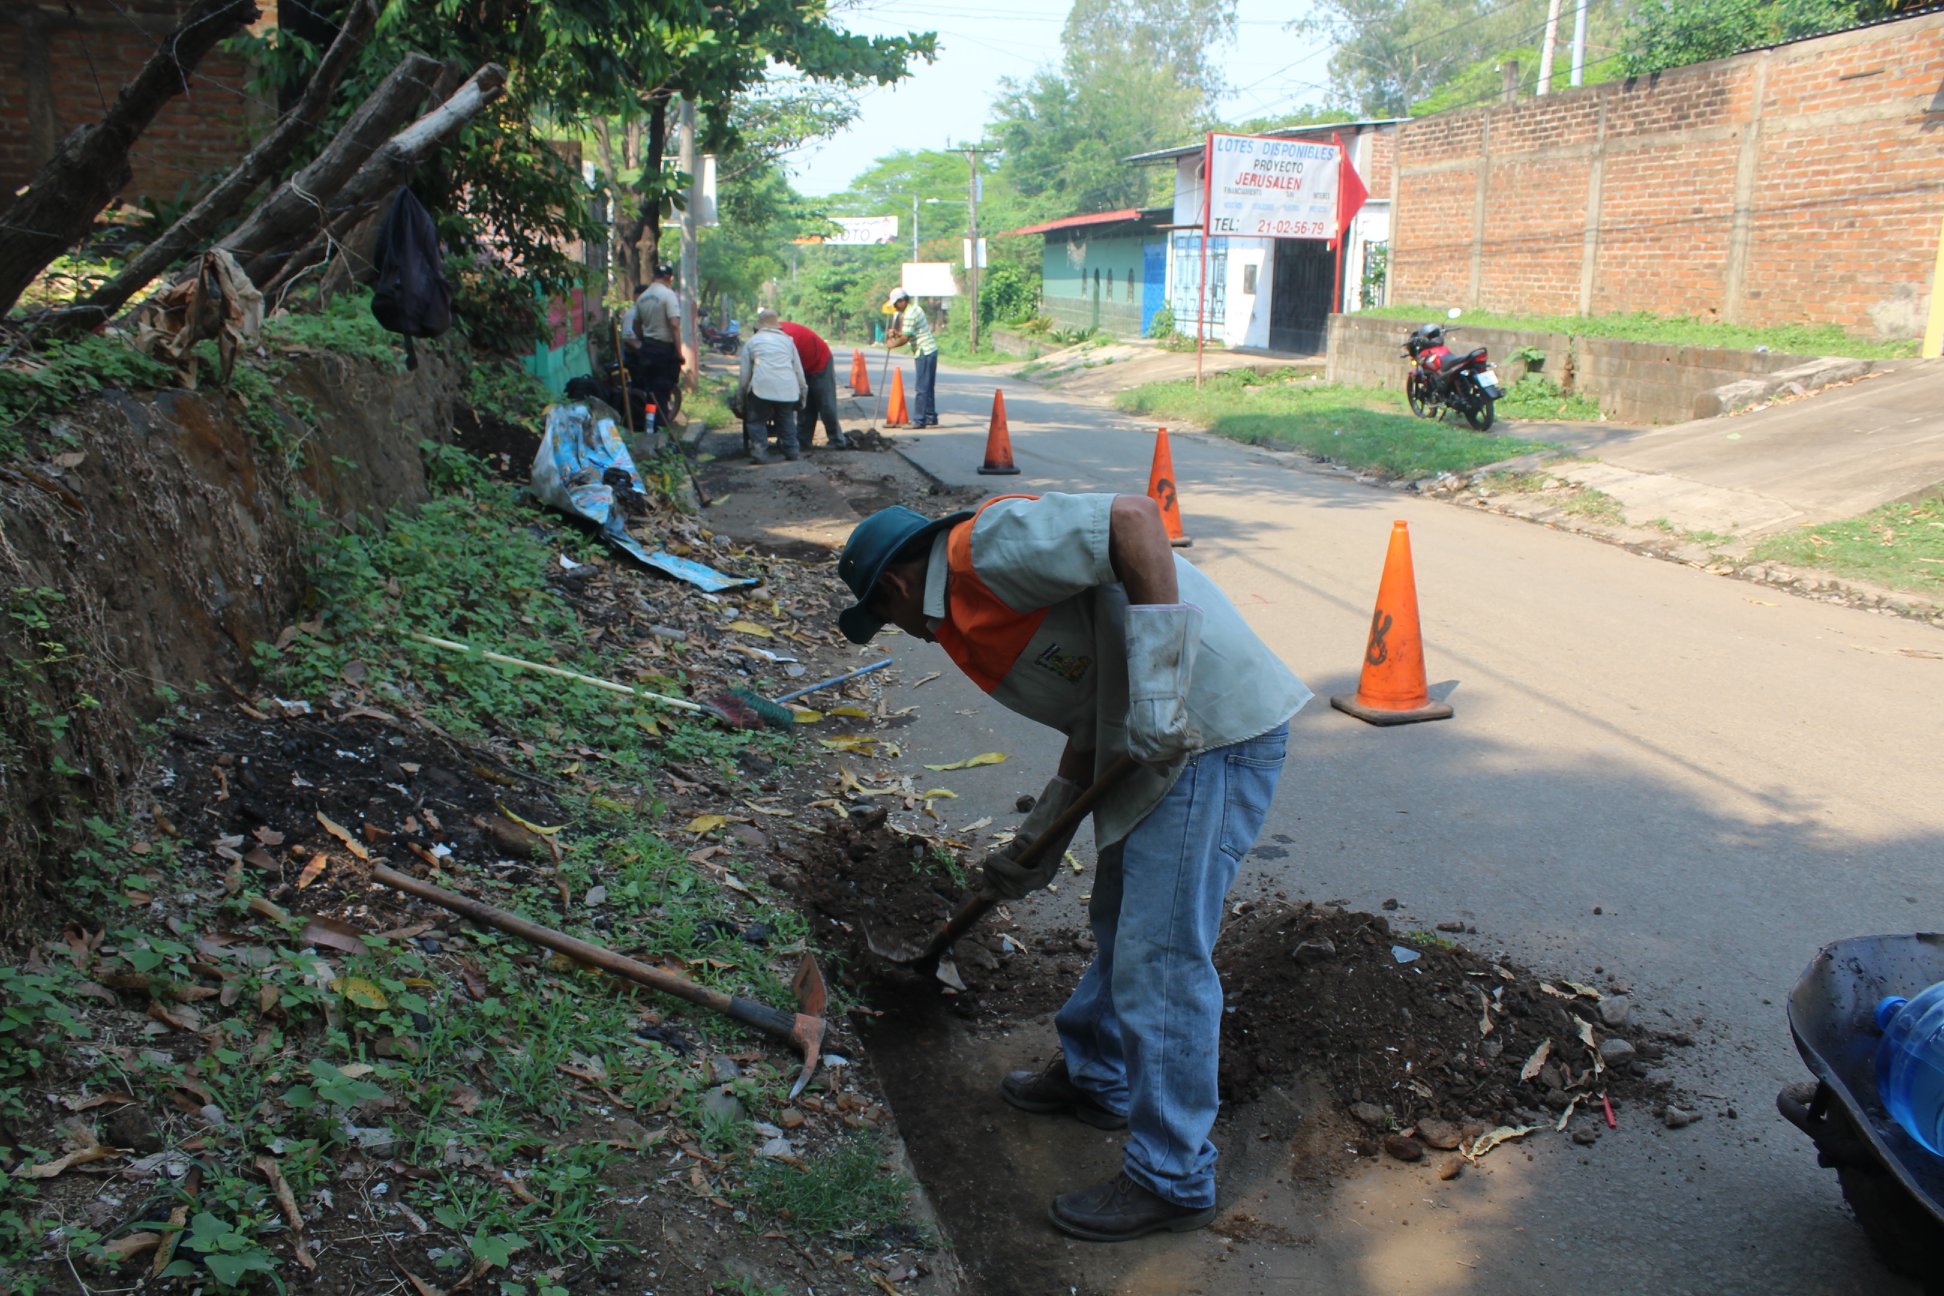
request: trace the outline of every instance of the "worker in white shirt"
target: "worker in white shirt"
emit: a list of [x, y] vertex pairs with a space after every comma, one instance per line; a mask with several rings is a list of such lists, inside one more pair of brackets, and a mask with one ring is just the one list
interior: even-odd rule
[[766, 308], [758, 311], [756, 332], [743, 344], [740, 353], [740, 386], [746, 449], [753, 464], [768, 462], [767, 442], [773, 432], [784, 459], [794, 461], [800, 459], [797, 412], [807, 397], [808, 385], [795, 342], [779, 328], [780, 317], [775, 310]]

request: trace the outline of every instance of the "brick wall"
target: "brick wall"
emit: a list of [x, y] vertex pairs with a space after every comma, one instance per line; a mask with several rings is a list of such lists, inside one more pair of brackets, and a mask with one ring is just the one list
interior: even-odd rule
[[1944, 202], [1944, 12], [1639, 78], [1410, 122], [1397, 135], [1397, 191], [1391, 250], [1391, 301], [1563, 315], [1642, 311], [1762, 324], [1821, 321], [1866, 334], [1904, 338], [1922, 333]]
[[[70, 131], [98, 119], [189, 7], [185, 0], [71, 0], [61, 4], [8, 2], [0, 4], [0, 196], [19, 188]], [[251, 71], [241, 60], [219, 49], [204, 59], [187, 90], [165, 106], [131, 151], [132, 181], [123, 198], [171, 200], [199, 188], [210, 177], [234, 165], [248, 145], [248, 130], [275, 117], [274, 104], [259, 103], [247, 91]], [[275, 10], [270, 0], [258, 0], [267, 15]]]

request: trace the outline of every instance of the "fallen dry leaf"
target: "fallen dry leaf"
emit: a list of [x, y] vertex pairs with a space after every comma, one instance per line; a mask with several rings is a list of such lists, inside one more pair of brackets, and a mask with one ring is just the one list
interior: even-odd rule
[[1520, 1077], [1521, 1081], [1529, 1081], [1538, 1075], [1552, 1049], [1552, 1040], [1548, 1037], [1533, 1051], [1521, 1068]]
[[957, 761], [943, 764], [926, 764], [924, 768], [938, 772], [962, 770], [976, 767], [1000, 764], [1007, 760], [1006, 754], [1001, 752], [987, 752]]
[[302, 890], [313, 884], [329, 865], [330, 859], [326, 853], [319, 852], [310, 859], [301, 872], [295, 884], [298, 890]]
[[31, 1179], [50, 1179], [58, 1176], [73, 1167], [123, 1155], [120, 1149], [100, 1144], [93, 1145], [75, 1150], [51, 1161], [36, 1164], [14, 1172], [14, 1178]]
[[333, 836], [339, 839], [358, 860], [368, 862], [371, 858], [368, 850], [361, 842], [357, 841], [349, 831], [319, 810], [315, 813], [317, 821]]
[[1534, 1131], [1538, 1127], [1529, 1125], [1520, 1127], [1500, 1126], [1477, 1137], [1468, 1144], [1460, 1144], [1459, 1151], [1466, 1159], [1475, 1161], [1501, 1144], [1523, 1137]]
[[349, 924], [331, 918], [319, 916], [308, 916], [299, 940], [309, 943], [323, 945], [350, 953], [364, 953], [366, 949], [362, 932]]
[[724, 627], [729, 631], [766, 639], [775, 638], [774, 633], [767, 628], [755, 623], [745, 620], [737, 620]]
[[728, 822], [727, 817], [719, 814], [705, 814], [694, 817], [685, 826], [686, 831], [694, 835], [701, 835], [719, 828]]

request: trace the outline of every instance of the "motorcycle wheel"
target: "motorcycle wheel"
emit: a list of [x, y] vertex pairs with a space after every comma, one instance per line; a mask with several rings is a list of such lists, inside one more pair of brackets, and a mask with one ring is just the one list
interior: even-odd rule
[[1437, 404], [1426, 392], [1422, 377], [1415, 372], [1406, 377], [1407, 401], [1414, 415], [1421, 418], [1430, 418], [1436, 416]]
[[1466, 419], [1473, 429], [1482, 432], [1487, 430], [1492, 426], [1495, 419], [1495, 402], [1490, 398], [1479, 396], [1473, 404], [1467, 406], [1464, 411]]

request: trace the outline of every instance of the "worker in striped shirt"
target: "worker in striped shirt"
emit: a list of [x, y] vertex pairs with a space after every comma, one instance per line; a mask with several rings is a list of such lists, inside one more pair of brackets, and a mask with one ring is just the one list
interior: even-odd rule
[[913, 348], [915, 366], [914, 385], [910, 411], [912, 427], [929, 427], [938, 425], [935, 398], [938, 346], [925, 311], [903, 288], [893, 289], [887, 304], [893, 315], [886, 341], [888, 347], [897, 348], [908, 344]]

